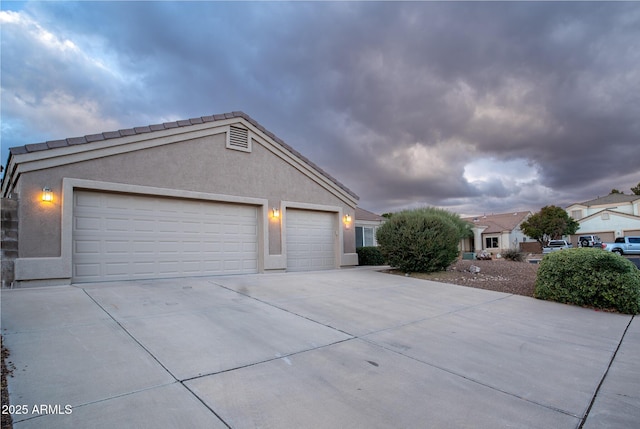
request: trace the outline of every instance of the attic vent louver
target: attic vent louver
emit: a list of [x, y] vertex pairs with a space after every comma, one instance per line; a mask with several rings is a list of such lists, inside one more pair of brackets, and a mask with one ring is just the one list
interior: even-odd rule
[[235, 126], [230, 126], [229, 131], [227, 135], [227, 142], [226, 147], [229, 149], [239, 150], [240, 151], [251, 152], [251, 144], [249, 136], [249, 132], [247, 129]]

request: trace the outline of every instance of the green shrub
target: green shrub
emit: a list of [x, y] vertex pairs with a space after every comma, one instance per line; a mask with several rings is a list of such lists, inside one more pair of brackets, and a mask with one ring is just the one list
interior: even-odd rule
[[525, 253], [518, 251], [520, 250], [514, 249], [508, 249], [502, 253], [502, 257], [505, 259], [518, 262], [523, 262], [525, 259]]
[[460, 239], [468, 234], [470, 230], [468, 224], [460, 219], [458, 215], [437, 208], [425, 208], [421, 209], [409, 210], [396, 213], [384, 224], [377, 231], [377, 239], [380, 251], [389, 264], [405, 272], [432, 272], [444, 270], [458, 257], [458, 247]]
[[385, 265], [385, 260], [383, 256], [378, 247], [369, 246], [367, 247], [362, 247], [355, 249], [358, 255], [359, 265]]
[[577, 248], [550, 253], [543, 258], [539, 267], [536, 280], [534, 294], [536, 298], [604, 309], [614, 309], [622, 313], [635, 314], [640, 313], [640, 272], [635, 265], [625, 258], [612, 253], [593, 248]]

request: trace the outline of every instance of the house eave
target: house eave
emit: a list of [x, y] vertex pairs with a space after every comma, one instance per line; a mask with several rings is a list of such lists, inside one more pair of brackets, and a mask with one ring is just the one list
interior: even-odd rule
[[208, 116], [187, 120], [116, 131], [22, 146], [11, 149], [5, 174], [2, 181], [2, 196], [7, 197], [15, 187], [22, 173], [50, 168], [103, 157], [110, 156], [227, 132], [231, 124], [241, 124], [250, 130], [254, 139], [258, 140], [266, 148], [324, 187], [349, 205], [355, 207], [359, 197], [345, 186], [247, 115], [241, 112], [234, 112], [230, 114]]

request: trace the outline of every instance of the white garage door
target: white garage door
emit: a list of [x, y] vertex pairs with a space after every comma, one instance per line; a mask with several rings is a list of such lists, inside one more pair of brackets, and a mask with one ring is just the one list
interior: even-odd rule
[[335, 246], [336, 239], [335, 213], [288, 209], [286, 213], [287, 271], [302, 271], [332, 269], [336, 267]]
[[73, 234], [73, 281], [78, 282], [198, 276], [228, 274], [254, 273], [258, 270], [257, 207], [204, 201], [79, 191], [74, 193]]

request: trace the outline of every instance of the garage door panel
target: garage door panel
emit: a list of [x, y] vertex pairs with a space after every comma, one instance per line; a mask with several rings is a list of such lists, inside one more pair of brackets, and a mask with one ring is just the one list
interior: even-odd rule
[[84, 264], [76, 264], [74, 267], [77, 275], [88, 278], [100, 278], [100, 264], [90, 264], [86, 263]]
[[220, 203], [80, 191], [74, 194], [73, 275], [75, 282], [91, 281], [247, 273], [256, 273], [258, 268], [257, 207]]
[[154, 253], [156, 249], [155, 242], [151, 241], [146, 241], [134, 240], [132, 248], [132, 253], [142, 255], [146, 254], [149, 255]]
[[99, 194], [93, 193], [85, 193], [79, 194], [79, 193], [75, 195], [75, 205], [78, 207], [95, 207], [100, 208], [102, 201]]
[[74, 220], [74, 227], [76, 230], [95, 231], [99, 231], [101, 227], [101, 222], [100, 218], [96, 217], [76, 217]]
[[106, 262], [105, 265], [105, 276], [109, 277], [120, 276], [126, 276], [129, 271], [129, 263], [123, 262]]
[[83, 253], [92, 254], [90, 253], [96, 254], [100, 253], [100, 242], [97, 240], [79, 240], [74, 243], [74, 253]]
[[141, 219], [134, 219], [133, 218], [132, 223], [133, 232], [145, 232], [150, 233], [154, 232], [154, 227], [155, 227], [154, 223], [146, 221], [147, 220]]

